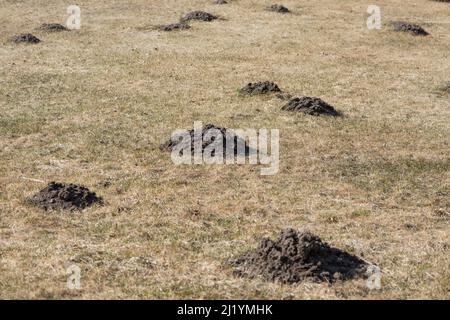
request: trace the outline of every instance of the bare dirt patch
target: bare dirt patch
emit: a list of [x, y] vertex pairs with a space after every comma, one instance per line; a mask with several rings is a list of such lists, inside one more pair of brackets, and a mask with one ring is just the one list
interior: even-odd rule
[[36, 44], [40, 42], [41, 42], [41, 40], [33, 35], [29, 33], [25, 34], [22, 34], [14, 36], [11, 39], [12, 42], [17, 43], [25, 43]]
[[394, 31], [403, 32], [407, 32], [420, 36], [426, 36], [430, 34], [419, 25], [417, 24], [413, 24], [401, 21], [396, 21], [392, 23], [394, 30]]
[[64, 25], [57, 23], [44, 23], [38, 28], [41, 30], [49, 32], [53, 32], [68, 31], [68, 30]]
[[245, 95], [256, 95], [273, 93], [277, 93], [281, 92], [281, 90], [276, 83], [268, 81], [263, 81], [265, 82], [261, 82], [249, 83], [239, 91], [240, 94]]
[[326, 281], [332, 283], [338, 280], [347, 280], [364, 276], [367, 270], [368, 264], [359, 258], [353, 255], [336, 248], [331, 247], [322, 241], [319, 237], [308, 232], [299, 232], [293, 229], [286, 229], [281, 232], [278, 238], [274, 241], [267, 238], [263, 239], [255, 250], [250, 251], [239, 257], [228, 260], [227, 263], [234, 267], [234, 271], [237, 276], [241, 276], [253, 278], [261, 277], [265, 280], [290, 284], [297, 283], [307, 279], [311, 279], [315, 281]]
[[103, 199], [97, 196], [96, 193], [91, 191], [86, 187], [74, 184], [70, 184], [51, 182], [46, 187], [31, 197], [27, 199], [27, 202], [46, 210], [67, 210], [71, 211], [84, 209], [96, 203], [101, 204], [103, 203]]
[[184, 22], [193, 20], [209, 22], [214, 20], [218, 19], [218, 17], [207, 12], [201, 11], [192, 11], [182, 17], [181, 21]]
[[[234, 155], [243, 154], [249, 154], [250, 149], [245, 141], [235, 134], [232, 130], [225, 128], [216, 126], [212, 124], [207, 124], [202, 127], [201, 134], [195, 134], [195, 129], [187, 130], [183, 133], [191, 139], [184, 140], [182, 134], [176, 135], [160, 145], [160, 151], [172, 151], [176, 146], [185, 149], [191, 150], [191, 154], [194, 154], [196, 144], [202, 145], [201, 146], [202, 155], [205, 151], [205, 149], [212, 150], [216, 147], [223, 147], [223, 154], [226, 155], [227, 151], [226, 149], [227, 145], [227, 141], [233, 141], [234, 147], [232, 151]], [[239, 150], [238, 147], [239, 143], [243, 148], [245, 150]], [[210, 155], [215, 156], [214, 151], [212, 151]]]
[[291, 11], [288, 8], [280, 4], [274, 4], [266, 8], [266, 10], [274, 12], [283, 13], [288, 13]]
[[313, 97], [308, 97], [305, 96], [301, 97], [297, 97], [290, 99], [288, 103], [282, 107], [282, 110], [296, 112], [302, 112], [306, 114], [318, 116], [320, 115], [341, 116], [341, 113], [335, 109], [335, 108], [319, 98]]

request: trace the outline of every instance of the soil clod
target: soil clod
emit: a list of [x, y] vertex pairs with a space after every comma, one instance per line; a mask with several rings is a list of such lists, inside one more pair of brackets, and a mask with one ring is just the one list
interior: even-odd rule
[[42, 41], [30, 33], [27, 34], [22, 34], [12, 37], [11, 41], [15, 43], [27, 43], [36, 44]]
[[209, 13], [202, 11], [194, 11], [185, 15], [181, 20], [183, 22], [194, 20], [202, 21], [206, 21], [209, 22], [219, 18], [218, 17]]
[[47, 187], [38, 192], [38, 193], [27, 199], [28, 202], [34, 205], [42, 208], [46, 210], [68, 210], [72, 211], [77, 210], [81, 210], [96, 203], [101, 204], [103, 203], [103, 199], [87, 188], [86, 187], [74, 184], [67, 184], [54, 182], [50, 182]]
[[265, 82], [261, 82], [249, 83], [239, 91], [241, 93], [239, 94], [248, 95], [255, 95], [272, 93], [281, 92], [281, 90], [276, 83], [268, 81], [263, 81]]
[[235, 155], [249, 155], [250, 149], [245, 140], [236, 135], [232, 130], [216, 126], [212, 124], [206, 124], [197, 132], [193, 129], [189, 130], [172, 137], [168, 140], [160, 145], [160, 150], [165, 151], [172, 151], [176, 146], [180, 151], [180, 156], [183, 156], [183, 150], [189, 150], [192, 156], [195, 152], [195, 145], [201, 146], [201, 154], [205, 153], [206, 149], [211, 151], [210, 155], [215, 156], [215, 148], [222, 150], [224, 157], [227, 153], [227, 142], [234, 145], [232, 152]]
[[50, 32], [57, 32], [64, 31], [68, 31], [68, 30], [64, 25], [57, 23], [43, 23], [40, 27], [39, 29]]
[[288, 13], [291, 11], [288, 8], [280, 4], [274, 4], [266, 8], [268, 9], [266, 10], [280, 13]]
[[408, 32], [414, 34], [414, 35], [425, 36], [429, 35], [429, 33], [423, 29], [420, 25], [414, 24], [409, 23], [400, 21], [397, 21], [392, 23], [393, 26], [395, 31], [402, 32]]
[[185, 30], [190, 29], [190, 26], [188, 24], [184, 23], [171, 23], [173, 24], [161, 25], [157, 26], [156, 29], [163, 31], [170, 31], [181, 30]]
[[306, 279], [310, 279], [314, 281], [326, 281], [332, 283], [338, 280], [347, 280], [359, 277], [363, 277], [366, 273], [369, 264], [357, 257], [353, 255], [336, 248], [331, 247], [317, 236], [308, 232], [299, 232], [293, 229], [286, 229], [281, 232], [278, 238], [274, 241], [270, 239], [266, 238], [262, 240], [257, 248], [246, 253], [241, 256], [228, 260], [227, 263], [234, 267], [234, 273], [238, 276], [248, 277], [252, 278], [261, 277], [265, 280], [290, 284], [301, 282]]
[[305, 97], [297, 97], [290, 99], [288, 103], [282, 107], [282, 110], [296, 112], [302, 112], [306, 114], [318, 116], [319, 115], [341, 116], [341, 113], [334, 109], [335, 108], [319, 98], [313, 97], [309, 97], [303, 96]]

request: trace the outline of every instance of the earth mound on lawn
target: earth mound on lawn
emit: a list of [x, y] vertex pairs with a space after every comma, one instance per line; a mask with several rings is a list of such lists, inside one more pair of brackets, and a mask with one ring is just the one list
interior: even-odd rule
[[263, 278], [264, 280], [289, 284], [297, 283], [310, 278], [314, 281], [325, 281], [331, 283], [340, 280], [347, 280], [365, 276], [367, 271], [368, 264], [359, 258], [353, 255], [336, 248], [331, 247], [322, 241], [319, 237], [308, 232], [299, 232], [293, 229], [286, 229], [281, 232], [278, 238], [274, 241], [267, 238], [263, 239], [255, 250], [250, 251], [241, 256], [229, 260], [227, 263], [234, 267], [234, 271], [237, 276], [256, 278]]
[[191, 28], [188, 24], [184, 23], [170, 23], [172, 24], [162, 25], [156, 26], [156, 29], [163, 31], [169, 31], [182, 30], [186, 30]]
[[193, 11], [191, 12], [190, 12], [184, 16], [183, 16], [181, 20], [184, 22], [193, 20], [204, 21], [209, 22], [219, 18], [218, 17], [209, 13], [202, 11]]
[[57, 23], [43, 23], [40, 27], [39, 29], [50, 32], [52, 32], [66, 31], [68, 30], [64, 25]]
[[263, 81], [265, 82], [259, 82], [249, 83], [238, 92], [243, 95], [258, 95], [272, 93], [279, 93], [282, 91], [281, 90], [276, 83], [268, 81]]
[[11, 39], [12, 42], [17, 43], [27, 43], [36, 44], [42, 41], [30, 33], [26, 33], [28, 34], [22, 34], [14, 36]]
[[302, 112], [306, 114], [318, 116], [319, 115], [341, 116], [341, 113], [335, 110], [335, 108], [319, 98], [313, 97], [309, 97], [303, 96], [305, 97], [295, 97], [289, 100], [287, 104], [282, 107], [282, 110], [296, 112]]
[[266, 10], [280, 13], [288, 13], [291, 11], [288, 8], [280, 4], [274, 4], [266, 8], [268, 9]]
[[[195, 129], [187, 130], [185, 132], [179, 133], [173, 136], [168, 140], [160, 145], [160, 150], [165, 151], [172, 151], [175, 147], [180, 150], [180, 156], [183, 155], [183, 150], [190, 150], [190, 154], [194, 156], [195, 150], [195, 145], [201, 146], [201, 153], [204, 154], [207, 150], [213, 158], [215, 155], [215, 150], [223, 150], [223, 154], [224, 156], [230, 151], [235, 155], [247, 155], [250, 153], [250, 149], [246, 141], [238, 136], [231, 130], [226, 128], [218, 127], [212, 124], [207, 124], [196, 132]], [[234, 145], [228, 147], [232, 150], [227, 150], [227, 142]]]
[[420, 36], [426, 36], [430, 34], [419, 25], [415, 24], [413, 24], [401, 21], [397, 21], [392, 23], [393, 26], [395, 31], [402, 32], [407, 32]]
[[47, 187], [38, 192], [38, 193], [27, 199], [28, 202], [38, 207], [48, 210], [68, 210], [72, 211], [77, 210], [81, 210], [97, 203], [102, 205], [103, 201], [102, 198], [98, 196], [87, 188], [83, 186], [72, 184], [59, 183], [55, 182], [50, 182]]

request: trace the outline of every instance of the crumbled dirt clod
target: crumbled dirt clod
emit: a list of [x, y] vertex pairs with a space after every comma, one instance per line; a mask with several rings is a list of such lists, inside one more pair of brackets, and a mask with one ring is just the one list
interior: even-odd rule
[[278, 4], [274, 4], [266, 8], [268, 9], [266, 10], [280, 13], [288, 13], [291, 11], [288, 8], [282, 5]]
[[426, 36], [430, 34], [426, 31], [420, 26], [416, 24], [412, 24], [405, 22], [399, 21], [397, 21], [392, 23], [393, 26], [395, 31], [403, 32], [407, 32], [411, 33], [415, 35]]
[[250, 251], [236, 258], [232, 258], [226, 262], [234, 268], [234, 273], [238, 276], [250, 277], [251, 278], [261, 277], [265, 280], [290, 284], [300, 282], [307, 278], [316, 281], [327, 281], [332, 283], [338, 280], [347, 280], [364, 276], [367, 270], [368, 264], [359, 258], [353, 255], [336, 248], [331, 247], [322, 241], [319, 237], [308, 232], [299, 232], [293, 229], [286, 229], [281, 232], [278, 238], [274, 241], [267, 238], [263, 239], [255, 250]]
[[42, 41], [33, 35], [28, 33], [29, 34], [22, 34], [12, 37], [11, 41], [15, 43], [29, 43], [36, 44]]
[[43, 23], [40, 27], [40, 29], [46, 31], [51, 32], [68, 31], [68, 30], [64, 25], [57, 23]]
[[103, 202], [102, 198], [98, 196], [87, 188], [79, 185], [50, 182], [47, 187], [38, 192], [38, 193], [27, 199], [28, 202], [34, 205], [42, 208], [46, 210], [81, 210], [96, 203], [102, 204]]
[[190, 27], [188, 24], [184, 23], [171, 23], [173, 24], [162, 25], [155, 27], [159, 30], [164, 31], [168, 31], [183, 30], [190, 29]]
[[[232, 130], [216, 126], [212, 124], [203, 125], [200, 135], [200, 129], [197, 135], [194, 129], [187, 130], [183, 133], [171, 138], [160, 145], [160, 150], [165, 151], [172, 151], [176, 146], [186, 150], [190, 150], [192, 155], [194, 154], [196, 142], [201, 144], [201, 152], [204, 153], [207, 146], [209, 150], [213, 150], [215, 146], [223, 148], [223, 155], [225, 156], [227, 152], [226, 148], [227, 144], [227, 141], [233, 141], [234, 147], [233, 152], [234, 156], [239, 154], [238, 145], [240, 144], [244, 146], [244, 150], [245, 155], [249, 154], [250, 149], [247, 144], [246, 141], [237, 136]], [[212, 151], [211, 156], [214, 156], [214, 151]], [[215, 135], [220, 135], [221, 139]], [[182, 151], [180, 151], [180, 156], [182, 155]], [[188, 137], [187, 139], [182, 139], [184, 138]]]
[[281, 92], [281, 90], [276, 83], [268, 81], [263, 81], [265, 82], [261, 82], [249, 83], [239, 91], [241, 93], [239, 94], [248, 95], [252, 95], [265, 94], [272, 93]]
[[341, 116], [341, 113], [335, 110], [333, 106], [330, 105], [321, 99], [314, 97], [309, 97], [303, 96], [305, 97], [297, 97], [290, 99], [288, 103], [282, 107], [282, 110], [289, 111], [298, 112], [302, 112], [306, 114], [313, 115], [317, 116], [320, 115]]
[[196, 20], [203, 21], [207, 21], [209, 22], [219, 18], [218, 17], [209, 13], [202, 11], [194, 11], [185, 15], [181, 20], [184, 21]]

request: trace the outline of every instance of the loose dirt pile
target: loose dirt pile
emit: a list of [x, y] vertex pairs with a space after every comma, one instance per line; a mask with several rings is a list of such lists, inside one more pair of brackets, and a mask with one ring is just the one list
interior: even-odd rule
[[290, 11], [289, 9], [282, 5], [278, 4], [274, 4], [268, 7], [267, 8], [268, 11], [276, 12], [281, 13], [289, 13]]
[[[249, 154], [250, 149], [245, 141], [236, 135], [232, 130], [216, 126], [212, 124], [203, 125], [200, 135], [200, 129], [197, 135], [194, 129], [190, 130], [186, 130], [183, 134], [178, 134], [160, 145], [160, 150], [165, 151], [171, 151], [176, 147], [180, 149], [180, 156], [183, 155], [181, 149], [186, 150], [190, 150], [192, 156], [194, 153], [196, 144], [201, 145], [201, 152], [204, 153], [206, 148], [211, 152], [212, 149], [211, 156], [215, 155], [214, 149], [217, 147], [219, 150], [223, 150], [223, 155], [225, 156], [227, 152], [226, 148], [228, 142], [232, 141], [234, 145], [233, 152], [234, 155], [245, 155]], [[238, 144], [243, 146], [242, 154], [239, 152], [242, 150], [238, 150]]]
[[338, 280], [347, 280], [364, 276], [367, 270], [368, 264], [357, 257], [336, 248], [332, 248], [327, 244], [321, 241], [319, 237], [308, 232], [299, 232], [293, 229], [287, 229], [282, 231], [276, 241], [267, 238], [262, 240], [257, 249], [250, 251], [239, 257], [227, 261], [227, 263], [234, 267], [236, 275], [253, 278], [260, 277], [268, 281], [280, 282], [289, 284], [296, 283], [308, 278], [317, 281], [327, 281], [332, 283]]
[[339, 116], [342, 114], [335, 110], [334, 107], [319, 98], [313, 97], [309, 97], [303, 96], [305, 97], [296, 97], [291, 99], [287, 104], [282, 107], [282, 110], [296, 112], [302, 112], [306, 114], [318, 116], [321, 115]]
[[429, 35], [430, 34], [426, 31], [420, 26], [416, 24], [412, 24], [405, 22], [399, 21], [397, 21], [392, 23], [393, 26], [395, 31], [404, 32], [408, 32], [414, 34], [414, 35], [425, 36]]
[[268, 81], [264, 81], [266, 82], [261, 82], [249, 83], [238, 92], [243, 95], [256, 95], [272, 93], [281, 92], [281, 90], [276, 83]]
[[68, 30], [64, 25], [56, 23], [43, 23], [40, 27], [39, 29], [44, 30], [42, 31], [53, 32], [68, 31]]
[[102, 204], [103, 202], [102, 198], [97, 196], [94, 192], [92, 192], [87, 188], [79, 185], [51, 182], [43, 189], [33, 196], [27, 199], [28, 202], [34, 205], [42, 208], [46, 210], [68, 210], [72, 211], [77, 210], [81, 210], [96, 203]]
[[192, 28], [187, 24], [185, 23], [173, 23], [171, 24], [155, 26], [157, 30], [166, 31], [184, 30]]
[[42, 41], [33, 35], [28, 33], [29, 34], [23, 34], [17, 35], [11, 38], [11, 41], [15, 43], [27, 43], [36, 44]]
[[187, 14], [183, 17], [182, 17], [181, 21], [184, 22], [192, 20], [205, 21], [209, 22], [214, 20], [217, 19], [218, 19], [218, 17], [209, 13], [202, 11], [194, 11]]

